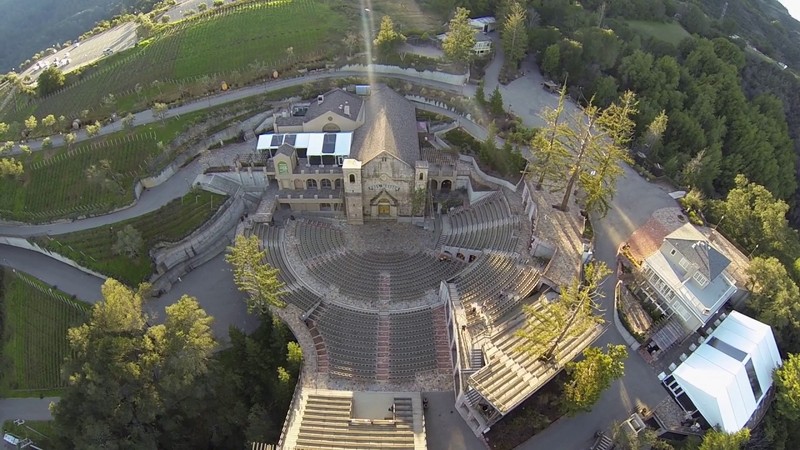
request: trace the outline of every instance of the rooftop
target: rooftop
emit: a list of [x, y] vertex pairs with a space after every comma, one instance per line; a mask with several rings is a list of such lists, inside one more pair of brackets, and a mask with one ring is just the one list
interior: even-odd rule
[[[322, 101], [314, 100], [309, 105], [303, 121], [308, 122], [327, 113], [332, 112], [344, 117], [347, 117], [354, 121], [357, 118], [364, 102], [362, 98], [356, 95], [339, 88], [335, 88], [321, 95]], [[349, 116], [345, 114], [344, 108], [345, 104], [349, 106]]]
[[[602, 329], [599, 325], [588, 329], [582, 335], [564, 340], [558, 344], [557, 361], [543, 361], [533, 354], [517, 351], [526, 340], [517, 335], [518, 330], [523, 329], [527, 326], [525, 315], [521, 304], [516, 315], [503, 324], [504, 329], [500, 330], [484, 341], [482, 345], [488, 363], [469, 378], [469, 385], [474, 389], [499, 412], [505, 415], [539, 389], [557, 374], [567, 361], [571, 360], [595, 339], [599, 336]], [[531, 304], [537, 307], [549, 301], [545, 296], [541, 296]]]
[[687, 223], [666, 236], [665, 240], [671, 244], [687, 259], [696, 266], [698, 271], [706, 277], [713, 280], [719, 276], [727, 267], [731, 261], [726, 257], [707, 240], [705, 235], [700, 232], [693, 224]]
[[689, 303], [693, 306], [694, 313], [705, 322], [722, 304], [728, 297], [724, 296], [725, 292], [735, 283], [730, 279], [724, 274], [710, 280], [705, 287], [701, 287], [693, 276], [684, 282], [683, 280], [686, 270], [670, 261], [660, 252], [655, 252], [645, 260], [671, 288], [678, 293]]
[[529, 181], [526, 181], [530, 193], [537, 206], [537, 212], [535, 218], [535, 227], [533, 231], [534, 238], [546, 241], [551, 246], [555, 248], [555, 253], [544, 271], [544, 276], [560, 287], [569, 284], [574, 277], [580, 273], [581, 257], [584, 251], [584, 242], [582, 236], [584, 226], [584, 218], [580, 214], [578, 208], [573, 206], [569, 211], [565, 212], [552, 207], [552, 205], [561, 203], [561, 195], [557, 193], [552, 193], [546, 190], [536, 190]]
[[725, 432], [736, 432], [746, 425], [772, 385], [772, 373], [781, 361], [771, 328], [767, 325], [737, 312], [733, 311], [695, 352], [690, 355], [672, 374], [706, 420], [713, 426], [720, 426]]
[[414, 106], [405, 98], [384, 85], [374, 85], [371, 90], [371, 94], [365, 102], [366, 111], [364, 124], [353, 133], [353, 141], [351, 157], [360, 161], [365, 164], [382, 153], [387, 153], [414, 167], [415, 162], [420, 160], [420, 150], [416, 125], [416, 111]]

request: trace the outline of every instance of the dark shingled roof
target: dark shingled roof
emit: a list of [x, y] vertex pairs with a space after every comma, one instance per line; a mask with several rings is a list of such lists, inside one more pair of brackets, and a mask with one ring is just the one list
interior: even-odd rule
[[415, 107], [405, 98], [384, 85], [376, 85], [371, 87], [371, 94], [365, 102], [365, 123], [354, 132], [351, 150], [351, 157], [360, 161], [365, 164], [383, 152], [389, 153], [413, 167], [416, 161], [420, 160], [420, 151], [416, 126], [416, 114]]
[[283, 154], [288, 156], [292, 156], [295, 152], [295, 148], [291, 145], [286, 143], [283, 143], [282, 145], [278, 147], [275, 154], [277, 155], [279, 154]]
[[730, 260], [709, 243], [703, 234], [698, 231], [692, 224], [686, 224], [667, 236], [665, 240], [675, 247], [679, 253], [697, 267], [699, 272], [710, 280], [714, 280], [718, 276], [729, 266]]
[[299, 126], [303, 124], [306, 118], [302, 116], [291, 116], [291, 115], [287, 117], [279, 116], [276, 117], [275, 121], [278, 126]]
[[[344, 117], [348, 117], [352, 120], [356, 120], [363, 105], [363, 100], [359, 97], [353, 94], [347, 92], [339, 88], [336, 88], [323, 94], [324, 98], [322, 104], [318, 103], [316, 99], [312, 99], [303, 120], [306, 123], [318, 117], [327, 113], [332, 112]], [[345, 104], [349, 105], [350, 115], [346, 116], [343, 107]]]

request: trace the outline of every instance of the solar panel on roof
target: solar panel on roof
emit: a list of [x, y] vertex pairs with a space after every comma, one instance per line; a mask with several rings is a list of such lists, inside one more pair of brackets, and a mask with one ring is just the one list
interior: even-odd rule
[[336, 134], [325, 134], [323, 138], [322, 153], [335, 153], [336, 138]]
[[272, 136], [271, 143], [271, 147], [278, 147], [282, 144], [284, 135], [282, 134], [277, 134]]
[[284, 143], [287, 144], [294, 146], [296, 142], [297, 135], [295, 134], [289, 134], [285, 135]]

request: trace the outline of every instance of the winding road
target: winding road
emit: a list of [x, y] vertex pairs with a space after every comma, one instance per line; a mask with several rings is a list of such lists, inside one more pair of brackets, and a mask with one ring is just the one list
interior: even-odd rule
[[[653, 407], [666, 396], [651, 368], [636, 353], [631, 355], [626, 362], [626, 375], [604, 393], [600, 401], [591, 412], [560, 420], [519, 447], [523, 449], [548, 448], [571, 450], [589, 448], [595, 430], [609, 428], [613, 420], [624, 420], [640, 402]], [[616, 185], [618, 192], [606, 217], [593, 219], [595, 234], [595, 257], [615, 268], [617, 248], [635, 229], [644, 224], [655, 210], [676, 204], [664, 188], [647, 182], [628, 166], [624, 166], [625, 172]], [[230, 324], [252, 330], [257, 324], [254, 318], [246, 314], [240, 293], [236, 290], [224, 259], [219, 256], [190, 273], [167, 294], [146, 306], [156, 321], [165, 307], [183, 294], [195, 295], [209, 314], [215, 317], [215, 329], [220, 337]], [[197, 161], [183, 168], [166, 182], [143, 193], [138, 202], [130, 208], [110, 214], [82, 220], [44, 225], [0, 224], [0, 235], [24, 237], [45, 234], [60, 234], [109, 224], [149, 212], [186, 193], [189, 187], [185, 179], [191, 179], [203, 169]], [[64, 291], [90, 301], [99, 300], [99, 287], [102, 281], [40, 254], [0, 245], [0, 264], [27, 272]], [[556, 105], [557, 98], [540, 87], [541, 78], [534, 63], [530, 60], [525, 62], [525, 76], [499, 88], [506, 104], [528, 126], [539, 126], [542, 122], [538, 115], [543, 107]], [[327, 78], [361, 76], [360, 72], [329, 71], [313, 73], [301, 78], [282, 79], [205, 98], [170, 110], [167, 117], [200, 110], [272, 91]], [[39, 399], [26, 402], [15, 399], [2, 399], [0, 403], [0, 420], [19, 418], [33, 419], [49, 415]], [[457, 86], [406, 76], [391, 76], [426, 86], [471, 96], [475, 93], [473, 86]], [[497, 84], [497, 77], [502, 61], [500, 50], [486, 72], [486, 91], [491, 92]], [[613, 288], [616, 280], [613, 274], [604, 284], [606, 320], [610, 323], [613, 312]], [[622, 337], [611, 325], [596, 344], [624, 344]], [[148, 110], [136, 114], [135, 123], [139, 125], [159, 120]], [[487, 131], [480, 126], [459, 118], [476, 136]], [[100, 134], [108, 134], [120, 130], [121, 124], [117, 122], [102, 128]], [[28, 143], [34, 151], [41, 148], [41, 140]], [[53, 143], [58, 147], [64, 138], [54, 136]], [[455, 114], [442, 110], [448, 116], [458, 118]], [[87, 139], [82, 131], [77, 139]], [[428, 426], [437, 426], [434, 419]], [[443, 444], [441, 448], [456, 448]], [[463, 439], [475, 439], [465, 435]]]

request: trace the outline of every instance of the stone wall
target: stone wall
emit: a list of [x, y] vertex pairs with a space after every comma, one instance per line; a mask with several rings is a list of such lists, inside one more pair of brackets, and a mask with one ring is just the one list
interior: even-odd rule
[[421, 71], [411, 68], [403, 68], [395, 66], [376, 64], [363, 65], [360, 64], [356, 65], [346, 65], [340, 68], [339, 71], [352, 72], [371, 72], [375, 74], [398, 75], [439, 82], [459, 86], [463, 86], [469, 80], [469, 73], [461, 74], [450, 74], [426, 70]]
[[59, 254], [42, 248], [35, 244], [30, 242], [23, 238], [0, 236], [0, 244], [3, 244], [28, 250], [36, 252], [52, 258], [86, 273], [102, 279], [106, 279], [106, 276], [82, 266], [76, 262]]

